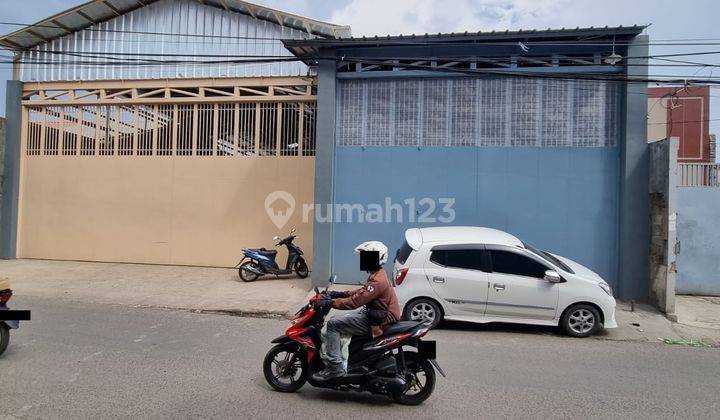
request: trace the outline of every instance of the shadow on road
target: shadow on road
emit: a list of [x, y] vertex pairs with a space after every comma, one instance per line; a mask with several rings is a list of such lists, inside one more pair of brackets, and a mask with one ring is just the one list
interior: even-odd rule
[[459, 321], [450, 321], [448, 320], [441, 323], [437, 328], [439, 330], [464, 331], [479, 331], [516, 333], [531, 334], [536, 334], [551, 335], [560, 337], [564, 337], [561, 331], [556, 327], [519, 324], [505, 323], [487, 323], [485, 324]]

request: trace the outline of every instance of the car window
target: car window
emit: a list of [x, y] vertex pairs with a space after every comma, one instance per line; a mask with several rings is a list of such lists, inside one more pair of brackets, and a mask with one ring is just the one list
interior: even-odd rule
[[405, 263], [409, 257], [413, 250], [407, 242], [408, 241], [404, 241], [401, 247], [397, 250], [396, 257], [396, 261], [401, 264], [405, 264]]
[[574, 271], [568, 266], [549, 252], [540, 250], [529, 244], [530, 243], [523, 242], [524, 247], [539, 257], [544, 259], [553, 264], [559, 267], [563, 270], [570, 273], [574, 274]]
[[515, 275], [539, 278], [544, 278], [544, 272], [550, 268], [532, 259], [513, 252], [497, 250], [491, 250], [492, 268], [493, 272]]
[[481, 254], [482, 250], [478, 249], [441, 249], [439, 250], [433, 250], [431, 254], [430, 261], [443, 266], [454, 268], [477, 270], [481, 270]]

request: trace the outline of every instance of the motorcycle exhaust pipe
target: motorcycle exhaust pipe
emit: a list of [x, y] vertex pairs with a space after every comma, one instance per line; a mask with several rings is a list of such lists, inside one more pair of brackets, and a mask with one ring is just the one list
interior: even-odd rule
[[258, 275], [264, 275], [264, 272], [253, 266], [244, 266], [243, 269]]

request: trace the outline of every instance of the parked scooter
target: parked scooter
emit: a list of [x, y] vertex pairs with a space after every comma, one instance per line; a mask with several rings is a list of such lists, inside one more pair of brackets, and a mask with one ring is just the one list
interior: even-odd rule
[[[311, 298], [308, 304], [298, 311], [284, 335], [271, 341], [276, 344], [266, 355], [263, 365], [265, 379], [275, 390], [283, 392], [295, 392], [307, 382], [314, 386], [342, 391], [363, 391], [390, 396], [396, 402], [408, 405], [419, 405], [432, 394], [435, 384], [435, 369], [445, 377], [437, 362], [435, 341], [421, 341], [429, 329], [429, 324], [413, 321], [402, 321], [388, 327], [381, 337], [353, 337], [350, 344], [347, 376], [320, 382], [313, 380], [312, 375], [325, 367], [319, 352], [321, 345], [321, 330], [329, 310], [315, 308], [314, 303], [327, 297], [327, 288], [322, 292], [315, 288], [316, 295]], [[407, 351], [404, 347], [414, 348], [418, 351]], [[331, 285], [335, 279], [334, 275], [330, 280]]]
[[[0, 355], [2, 355], [8, 346], [10, 339], [10, 329], [15, 329], [19, 328], [19, 321], [15, 320], [5, 320], [0, 322]], [[7, 303], [12, 296], [13, 293], [10, 287], [9, 281], [5, 280], [0, 280], [0, 311], [4, 311], [8, 310]]]
[[273, 238], [274, 241], [279, 241], [274, 246], [279, 246], [286, 245], [288, 252], [288, 258], [284, 269], [280, 268], [276, 261], [277, 251], [263, 248], [255, 249], [243, 249], [244, 257], [237, 265], [240, 278], [246, 282], [252, 282], [264, 275], [274, 275], [278, 277], [281, 275], [290, 275], [294, 271], [301, 278], [306, 278], [309, 274], [309, 270], [303, 256], [303, 251], [296, 245], [292, 242], [298, 237], [294, 234], [295, 228], [290, 231], [290, 235], [282, 239], [278, 235]]

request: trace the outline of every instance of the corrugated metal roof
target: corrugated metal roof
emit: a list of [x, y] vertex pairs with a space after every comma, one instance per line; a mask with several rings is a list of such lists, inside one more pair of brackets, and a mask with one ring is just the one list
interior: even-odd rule
[[618, 40], [635, 37], [643, 32], [647, 26], [641, 25], [631, 25], [633, 26], [569, 28], [554, 29], [550, 28], [541, 30], [536, 29], [511, 31], [466, 32], [452, 33], [398, 35], [394, 36], [348, 37], [329, 40], [324, 39], [292, 40], [283, 41], [286, 47], [297, 56], [317, 53], [319, 48], [328, 48], [361, 46], [382, 46], [405, 45], [409, 42], [414, 42], [426, 44], [441, 43], [472, 43], [534, 41], [545, 40], [549, 41], [558, 40], [584, 40], [591, 41], [601, 37], [619, 37]]
[[[15, 49], [27, 49], [78, 31], [158, 1], [159, 0], [93, 0], [52, 16], [0, 38], [0, 45]], [[243, 14], [322, 37], [327, 38], [335, 38], [350, 37], [350, 26], [343, 26], [315, 20], [239, 0], [196, 0], [200, 3], [222, 9], [231, 12]]]
[[[238, 13], [232, 13], [191, 0], [161, 0], [106, 21], [19, 52], [18, 76], [21, 81], [96, 80], [219, 77], [300, 76], [308, 74], [308, 67], [300, 61], [253, 62], [252, 57], [280, 57], [295, 58], [284, 47], [280, 39], [297, 39], [315, 37], [307, 32]], [[244, 63], [242, 57], [249, 57], [250, 62]]]

